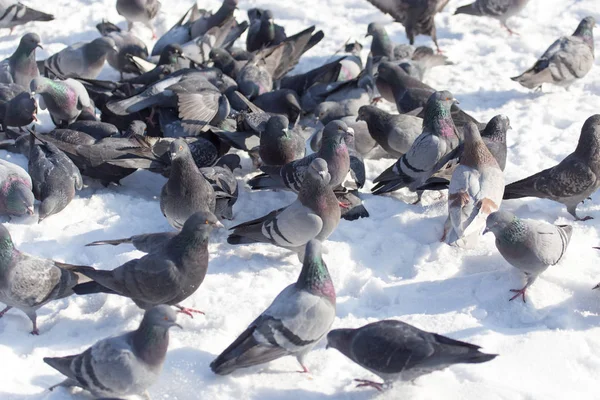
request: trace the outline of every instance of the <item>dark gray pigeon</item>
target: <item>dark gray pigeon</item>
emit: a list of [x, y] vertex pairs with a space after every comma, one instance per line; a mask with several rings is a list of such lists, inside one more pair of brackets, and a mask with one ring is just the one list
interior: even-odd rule
[[[68, 126], [68, 129], [85, 133], [91, 136], [95, 139], [100, 140], [107, 137], [116, 137], [120, 135], [119, 129], [112, 124], [104, 122], [98, 121], [76, 121]], [[139, 123], [144, 124], [145, 129], [145, 124], [141, 121], [133, 121]], [[143, 137], [144, 131], [142, 128], [141, 133]]]
[[171, 307], [164, 305], [159, 305], [145, 312], [144, 316], [137, 330], [99, 341], [82, 353], [64, 357], [45, 357], [44, 362], [68, 378], [64, 381], [48, 389], [52, 390], [58, 387], [80, 387], [90, 392], [96, 397], [142, 395], [150, 399], [147, 389], [159, 379], [165, 359], [169, 343], [169, 329], [174, 326], [181, 327], [176, 321], [177, 315]]
[[160, 1], [156, 0], [117, 0], [116, 7], [118, 14], [123, 16], [128, 21], [128, 30], [131, 30], [134, 22], [141, 22], [152, 31], [152, 38], [156, 40], [156, 34], [153, 26], [151, 22], [157, 15], [161, 7]]
[[421, 376], [435, 371], [444, 369], [454, 364], [465, 363], [472, 364], [487, 362], [498, 356], [494, 354], [486, 354], [479, 351], [480, 347], [472, 344], [455, 340], [445, 336], [424, 331], [403, 322], [395, 320], [381, 320], [356, 329], [335, 329], [327, 334], [327, 348], [334, 348], [359, 365], [382, 378], [385, 382], [379, 383], [362, 379], [354, 379], [358, 383], [357, 387], [372, 387], [380, 391], [390, 388], [396, 380], [412, 381]]
[[78, 266], [73, 269], [88, 277], [94, 281], [78, 285], [73, 289], [76, 294], [81, 295], [99, 293], [117, 294], [122, 296], [131, 298], [138, 307], [147, 310], [159, 304], [166, 304], [175, 306], [188, 315], [195, 311], [178, 305], [197, 290], [203, 281], [208, 267], [208, 240], [213, 227], [223, 226], [211, 212], [201, 211], [191, 216], [185, 223], [181, 231], [160, 248], [148, 254], [141, 258], [132, 260], [111, 271], [103, 270], [96, 270], [91, 267]]
[[600, 186], [600, 115], [596, 114], [587, 119], [583, 126], [577, 147], [573, 152], [557, 165], [521, 180], [505, 186], [504, 199], [513, 199], [527, 197], [545, 198], [559, 202], [567, 206], [567, 210], [577, 221], [584, 221], [594, 218], [590, 216], [581, 218], [576, 215], [576, 207], [597, 190]]
[[51, 301], [69, 296], [73, 293], [72, 288], [78, 283], [79, 277], [67, 269], [71, 266], [46, 259], [40, 258], [21, 252], [15, 248], [9, 232], [4, 225], [0, 224], [0, 301], [6, 305], [5, 309], [0, 312], [0, 318], [13, 307], [23, 311], [32, 322], [33, 326], [32, 334], [39, 335], [36, 319], [36, 310]]
[[293, 125], [296, 123], [302, 114], [302, 110], [298, 96], [293, 90], [287, 89], [280, 89], [278, 90], [274, 90], [270, 92], [262, 94], [254, 98], [253, 103], [267, 113], [285, 115]]
[[[339, 120], [346, 123], [348, 127], [354, 129], [354, 137], [355, 147], [358, 153], [364, 157], [379, 144], [372, 138], [369, 132], [367, 123], [363, 121], [357, 121], [355, 116], [346, 116], [348, 117], [343, 117]], [[323, 134], [323, 129], [318, 129], [311, 136], [308, 141], [312, 150], [316, 152], [320, 147]]]
[[27, 89], [17, 84], [4, 84], [0, 83], [0, 123], [3, 129], [7, 127], [22, 127], [30, 124], [37, 119], [37, 103], [34, 98]]
[[171, 166], [169, 178], [162, 189], [160, 199], [160, 205], [161, 211], [166, 218], [170, 225], [177, 229], [181, 229], [188, 218], [195, 213], [199, 211], [209, 211], [214, 214], [216, 201], [215, 192], [212, 186], [200, 172], [193, 159], [188, 145], [186, 141], [182, 139], [176, 139], [170, 144]]
[[156, 56], [160, 55], [164, 47], [170, 44], [183, 44], [191, 40], [190, 29], [192, 23], [196, 20], [200, 18], [200, 14], [197, 3], [194, 3], [179, 20], [165, 33], [157, 40], [152, 50], [151, 56]]
[[50, 21], [54, 20], [54, 16], [31, 8], [16, 0], [3, 0], [0, 4], [0, 28], [10, 28], [10, 35], [16, 26], [24, 25], [30, 22], [39, 21]]
[[207, 12], [205, 13], [193, 22], [190, 27], [190, 39], [199, 37], [207, 33], [212, 28], [223, 25], [228, 19], [232, 17], [234, 12], [238, 7], [238, 0], [224, 0], [221, 6], [215, 13]]
[[56, 77], [62, 79], [71, 78], [94, 79], [98, 76], [103, 68], [109, 54], [112, 53], [117, 54], [119, 50], [111, 37], [104, 36], [89, 42], [79, 42], [69, 46], [57, 53], [51, 56], [44, 61], [44, 66], [47, 76]]
[[316, 158], [310, 164], [304, 174], [304, 180], [299, 192], [297, 200], [288, 206], [274, 211], [262, 217], [236, 226], [232, 228], [233, 232], [227, 239], [229, 244], [269, 243], [277, 246], [289, 249], [298, 253], [301, 260], [306, 243], [315, 238], [324, 242], [336, 228], [340, 219], [340, 210], [338, 201], [330, 185], [331, 178], [329, 174], [326, 161], [320, 158]]
[[287, 38], [283, 27], [274, 23], [274, 17], [272, 11], [256, 8], [248, 9], [248, 18], [250, 22], [246, 43], [246, 49], [251, 52], [257, 51], [269, 46], [278, 44], [282, 42]]
[[268, 120], [265, 131], [260, 136], [259, 155], [264, 165], [281, 166], [304, 157], [306, 148], [304, 138], [294, 129], [289, 127], [289, 121], [284, 115], [275, 115]]
[[233, 172], [236, 168], [241, 168], [240, 163], [241, 161], [239, 156], [235, 154], [227, 154], [219, 159], [215, 166], [199, 168], [199, 171], [212, 186], [215, 194], [216, 203], [215, 204], [215, 214], [218, 218], [222, 219], [233, 220], [233, 207], [237, 201], [239, 192], [237, 181]]
[[527, 220], [521, 219], [508, 211], [500, 210], [489, 215], [484, 233], [491, 232], [495, 235], [495, 243], [498, 250], [507, 262], [524, 273], [527, 278], [527, 284], [521, 289], [514, 289], [510, 291], [516, 293], [510, 300], [521, 296], [524, 303], [526, 290], [549, 266], [559, 263], [566, 251], [570, 241], [573, 228], [568, 225], [555, 225], [542, 221]]
[[365, 37], [372, 36], [371, 49], [371, 53], [373, 57], [377, 60], [385, 57], [389, 60], [394, 60], [394, 45], [387, 33], [387, 32], [382, 24], [371, 22], [367, 28], [367, 33]]
[[86, 89], [80, 82], [70, 78], [62, 81], [53, 80], [43, 77], [38, 77], [32, 80], [29, 87], [33, 95], [40, 94], [39, 105], [41, 109], [48, 109], [53, 121], [56, 126], [68, 125], [76, 121], [79, 116], [86, 109], [92, 107], [92, 102]]
[[8, 58], [0, 62], [0, 83], [15, 83], [21, 85], [22, 87], [29, 88], [31, 80], [39, 76], [39, 70], [37, 66], [35, 51], [37, 47], [42, 48], [39, 35], [32, 33], [28, 33], [21, 38], [19, 45], [13, 54]]
[[211, 371], [220, 375], [227, 375], [240, 368], [245, 368], [265, 363], [289, 355], [295, 356], [300, 364], [304, 373], [310, 372], [305, 364], [305, 357], [329, 330], [335, 318], [336, 296], [334, 287], [326, 265], [322, 257], [322, 243], [317, 240], [312, 240], [307, 243], [301, 272], [297, 282], [286, 287], [260, 316], [254, 320], [242, 334], [210, 364]]
[[111, 38], [113, 40], [118, 51], [116, 52], [108, 52], [107, 60], [110, 66], [120, 72], [121, 76], [121, 80], [123, 80], [123, 73], [135, 73], [139, 70], [131, 60], [132, 56], [138, 57], [142, 59], [148, 58], [149, 54], [145, 43], [131, 32], [123, 32], [118, 26], [106, 21], [104, 21], [96, 25], [96, 26], [101, 35]]
[[25, 170], [17, 165], [4, 160], [0, 158], [0, 215], [13, 215], [18, 216], [26, 214], [32, 215], [34, 212], [33, 203], [34, 205], [34, 196], [32, 192], [32, 183], [31, 178]]
[[515, 33], [508, 27], [506, 23], [509, 18], [518, 14], [527, 4], [530, 0], [477, 0], [470, 4], [457, 8], [455, 14], [466, 14], [476, 16], [484, 16], [493, 18], [499, 20], [503, 26], [511, 35]]
[[29, 159], [28, 164], [28, 171], [31, 177], [33, 185], [33, 191], [35, 198], [41, 202], [39, 206], [39, 217], [38, 222], [40, 222], [49, 216], [61, 212], [71, 201], [75, 195], [75, 191], [83, 189], [83, 181], [79, 170], [65, 153], [58, 149], [54, 144], [50, 143], [35, 144], [35, 137], [31, 134]]
[[594, 63], [594, 48], [593, 29], [596, 23], [594, 17], [586, 17], [580, 23], [573, 35], [568, 37], [562, 37], [552, 44], [540, 58], [531, 69], [527, 70], [522, 75], [510, 78], [528, 89], [540, 88], [544, 82], [563, 86], [567, 86], [579, 79], [583, 78], [591, 69]]
[[404, 114], [397, 115], [388, 113], [374, 106], [369, 105], [360, 107], [356, 121], [366, 121], [369, 131], [374, 140], [389, 154], [398, 158], [407, 153], [410, 148], [417, 137], [421, 134], [423, 126], [423, 119], [418, 117]]

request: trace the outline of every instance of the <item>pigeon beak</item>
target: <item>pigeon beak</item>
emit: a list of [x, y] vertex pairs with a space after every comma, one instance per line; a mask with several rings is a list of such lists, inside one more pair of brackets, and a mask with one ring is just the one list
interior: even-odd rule
[[363, 121], [362, 120], [362, 119], [360, 115], [358, 117], [357, 115], [355, 122]]
[[457, 104], [457, 105], [461, 103], [456, 99], [453, 99], [453, 104]]
[[39, 122], [39, 118], [38, 120], [37, 116], [35, 112], [32, 114], [32, 117], [35, 122]]
[[600, 284], [596, 285], [596, 286], [592, 288], [592, 290], [599, 289], [600, 288]]
[[368, 37], [372, 35], [370, 33], [366, 33], [364, 37], [366, 37], [364, 38]]
[[41, 44], [37, 44], [37, 46], [35, 46], [43, 50], [43, 46]]
[[225, 229], [225, 226], [219, 221], [217, 221], [217, 222], [213, 224], [215, 228], [224, 229]]
[[482, 235], [484, 235], [492, 231], [487, 227], [486, 227], [483, 232]]
[[112, 50], [113, 50], [118, 53], [119, 51], [119, 50], [116, 46], [112, 46]]
[[179, 58], [187, 60], [189, 58], [183, 53], [181, 53], [177, 56], [179, 56]]
[[171, 160], [175, 158], [177, 155], [177, 153], [175, 152], [171, 152], [170, 155]]
[[44, 219], [44, 217], [40, 217], [38, 220], [38, 224], [40, 224]]
[[348, 127], [346, 131], [345, 131], [347, 135], [349, 135], [354, 136], [355, 132], [353, 128], [349, 127]]
[[33, 206], [28, 206], [27, 209], [27, 214], [32, 215], [34, 214], [34, 210]]

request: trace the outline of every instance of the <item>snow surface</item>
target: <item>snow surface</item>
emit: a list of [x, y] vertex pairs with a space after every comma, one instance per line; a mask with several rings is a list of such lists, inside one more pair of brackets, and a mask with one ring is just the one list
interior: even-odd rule
[[[402, 194], [378, 198], [365, 193], [364, 200], [372, 218], [352, 222], [342, 221], [326, 244], [326, 258], [338, 295], [337, 316], [333, 327], [356, 327], [384, 318], [397, 318], [422, 328], [481, 345], [484, 351], [501, 354], [497, 359], [482, 365], [460, 365], [422, 377], [413, 383], [398, 384], [385, 394], [354, 388], [353, 378], [377, 378], [321, 342], [306, 359], [311, 374], [298, 374], [296, 359], [289, 357], [224, 377], [214, 375], [207, 366], [272, 300], [281, 289], [296, 280], [300, 267], [295, 255], [270, 245], [229, 246], [224, 231], [216, 232], [212, 240], [209, 272], [201, 288], [183, 304], [206, 311], [206, 316], [180, 317], [184, 331], [172, 330], [170, 349], [161, 379], [150, 391], [154, 399], [399, 399], [531, 399], [598, 398], [596, 383], [600, 370], [600, 298], [591, 289], [600, 279], [597, 264], [600, 252], [591, 248], [600, 244], [600, 195], [579, 207], [579, 215], [593, 215], [596, 220], [575, 223], [560, 204], [537, 199], [513, 200], [502, 205], [522, 217], [575, 226], [572, 240], [562, 264], [550, 268], [528, 291], [528, 302], [508, 301], [509, 289], [522, 287], [524, 277], [504, 261], [495, 248], [492, 235], [484, 237], [478, 250], [464, 251], [439, 243], [446, 211], [446, 200], [426, 195], [423, 206], [410, 206], [400, 200]], [[451, 90], [463, 108], [483, 122], [502, 112], [511, 118], [506, 182], [512, 182], [555, 164], [574, 149], [584, 120], [600, 110], [600, 67], [568, 89], [545, 87], [543, 93], [530, 92], [508, 79], [528, 68], [557, 37], [572, 33], [581, 19], [590, 14], [600, 21], [599, 0], [532, 0], [522, 13], [508, 22], [521, 36], [508, 36], [497, 21], [452, 15], [455, 8], [467, 1], [453, 0], [436, 19], [440, 46], [456, 65], [434, 69], [425, 81], [435, 88]], [[19, 248], [27, 253], [109, 270], [143, 254], [126, 246], [84, 247], [89, 241], [170, 230], [160, 211], [157, 196], [165, 179], [141, 170], [124, 180], [122, 186], [105, 188], [91, 180], [64, 211], [37, 224], [34, 217], [16, 218], [6, 224]], [[83, 351], [99, 339], [136, 328], [143, 314], [130, 300], [117, 296], [97, 295], [56, 300], [39, 311], [40, 337], [29, 336], [30, 322], [22, 312], [11, 310], [0, 322], [0, 400], [91, 398], [84, 392], [59, 389], [51, 393], [45, 390], [63, 377], [41, 361], [44, 356], [62, 356]], [[365, 44], [364, 57], [370, 44], [363, 37], [369, 21], [384, 22], [394, 42], [406, 42], [403, 28], [362, 0], [241, 1], [238, 17], [244, 19], [248, 8], [258, 6], [272, 9], [276, 18], [291, 34], [313, 24], [325, 32], [325, 39], [305, 56], [298, 69], [306, 69], [324, 62], [352, 36]], [[37, 58], [47, 57], [67, 45], [97, 37], [95, 26], [103, 17], [125, 28], [125, 22], [116, 12], [113, 0], [28, 0], [28, 5], [57, 15], [56, 21], [16, 28], [14, 35], [0, 38], [0, 57], [11, 55], [21, 35], [31, 30], [40, 34], [44, 47]], [[243, 190], [235, 210], [235, 224], [257, 217], [294, 200], [293, 194]], [[189, 8], [191, 2], [165, 0], [156, 24], [159, 34], [165, 31]], [[370, 181], [394, 161], [383, 159], [366, 163]], [[26, 158], [1, 152], [0, 156], [26, 168]], [[136, 24], [135, 32], [150, 43], [150, 31]], [[240, 184], [252, 173], [246, 157]], [[119, 76], [107, 66], [100, 78], [110, 79]], [[210, 10], [218, 7], [218, 0], [209, 0], [199, 5]], [[47, 114], [41, 114], [42, 130], [52, 128]], [[420, 36], [416, 43], [431, 45], [430, 38]]]

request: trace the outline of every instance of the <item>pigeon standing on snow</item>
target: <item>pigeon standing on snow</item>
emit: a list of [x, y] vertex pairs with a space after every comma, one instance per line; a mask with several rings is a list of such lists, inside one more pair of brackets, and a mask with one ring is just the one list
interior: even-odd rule
[[226, 375], [238, 369], [265, 363], [289, 355], [295, 356], [302, 367], [302, 372], [308, 372], [304, 358], [329, 330], [335, 317], [336, 297], [334, 286], [325, 263], [322, 258], [321, 241], [311, 240], [307, 244], [301, 273], [296, 283], [288, 286], [278, 295], [267, 309], [256, 319], [249, 326], [241, 335], [210, 364], [212, 371], [220, 375]]
[[166, 304], [175, 306], [188, 315], [197, 311], [180, 306], [179, 303], [185, 300], [197, 290], [205, 278], [208, 266], [208, 240], [213, 227], [223, 227], [213, 214], [203, 211], [191, 216], [186, 222], [181, 231], [157, 249], [141, 258], [132, 260], [113, 270], [96, 270], [92, 267], [80, 266], [73, 267], [73, 270], [88, 277], [94, 281], [75, 286], [73, 290], [78, 295], [101, 293], [117, 294], [131, 299], [139, 307], [146, 310], [160, 304]]
[[0, 62], [0, 83], [15, 83], [29, 89], [31, 80], [39, 76], [39, 70], [36, 61], [35, 48], [43, 48], [40, 44], [41, 41], [39, 35], [32, 33], [28, 33], [21, 38], [19, 45], [13, 54], [8, 58]]
[[456, 340], [437, 334], [424, 331], [403, 322], [395, 320], [381, 320], [356, 329], [333, 329], [327, 336], [327, 348], [334, 348], [356, 363], [382, 378], [385, 382], [379, 383], [362, 379], [354, 379], [359, 383], [356, 387], [372, 387], [380, 391], [391, 387], [396, 380], [411, 381], [423, 375], [460, 363], [474, 364], [486, 362], [493, 359], [498, 355], [479, 352], [480, 347], [472, 344]]
[[484, 16], [493, 18], [499, 20], [504, 28], [511, 34], [515, 33], [508, 27], [506, 23], [508, 19], [517, 14], [526, 6], [529, 0], [476, 0], [475, 2], [458, 8], [454, 14], [466, 14], [476, 16]]
[[50, 76], [55, 75], [61, 79], [72, 78], [95, 79], [100, 73], [103, 68], [109, 54], [118, 52], [115, 42], [111, 37], [104, 36], [87, 43], [83, 42], [73, 44], [48, 58], [44, 62], [44, 67]]
[[385, 57], [389, 60], [392, 60], [394, 57], [394, 45], [388, 35], [384, 27], [380, 23], [370, 22], [367, 28], [367, 33], [364, 37], [372, 36], [371, 53], [375, 60]]
[[35, 198], [41, 202], [39, 206], [39, 223], [49, 216], [60, 212], [69, 204], [74, 197], [76, 190], [81, 190], [83, 186], [82, 178], [79, 170], [65, 153], [58, 149], [54, 144], [50, 143], [35, 144], [35, 137], [31, 134], [29, 159], [28, 164], [28, 171], [32, 179], [33, 187], [33, 191]]
[[568, 37], [562, 37], [552, 44], [540, 58], [533, 67], [526, 71], [521, 75], [511, 79], [530, 89], [539, 88], [545, 83], [549, 83], [564, 86], [568, 86], [578, 79], [583, 78], [591, 69], [594, 63], [594, 46], [593, 29], [596, 23], [593, 17], [586, 17], [580, 23], [573, 35]]
[[147, 310], [137, 330], [99, 341], [83, 353], [64, 357], [44, 357], [44, 362], [66, 376], [66, 380], [50, 388], [52, 390], [57, 387], [80, 387], [90, 392], [96, 397], [142, 395], [149, 399], [147, 389], [158, 380], [164, 363], [169, 343], [169, 329], [174, 326], [181, 328], [176, 322], [177, 315], [172, 308], [162, 305]]
[[233, 220], [233, 207], [237, 201], [239, 192], [236, 178], [233, 172], [236, 168], [241, 168], [239, 155], [231, 154], [227, 154], [219, 159], [215, 165], [211, 167], [205, 167], [198, 169], [206, 180], [211, 184], [215, 194], [215, 215], [220, 219]]
[[583, 126], [576, 150], [568, 156], [556, 166], [542, 171], [529, 177], [507, 185], [504, 192], [504, 199], [513, 199], [527, 197], [545, 198], [559, 202], [567, 206], [567, 211], [577, 220], [585, 221], [593, 218], [589, 216], [579, 218], [576, 213], [577, 206], [595, 192], [600, 186], [600, 115], [596, 114], [587, 119]]
[[8, 127], [22, 127], [28, 125], [37, 119], [37, 103], [29, 90], [15, 83], [5, 84], [0, 83], [0, 123], [4, 131]]
[[160, 199], [160, 207], [163, 214], [167, 219], [170, 225], [177, 229], [181, 229], [188, 218], [193, 214], [199, 211], [209, 211], [214, 213], [215, 209], [215, 193], [212, 186], [200, 172], [193, 159], [188, 145], [186, 141], [182, 139], [177, 139], [170, 144], [171, 166], [169, 178], [162, 189]]
[[57, 81], [42, 77], [37, 77], [31, 81], [30, 88], [32, 94], [39, 94], [40, 98], [39, 105], [41, 109], [48, 109], [52, 119], [56, 126], [68, 125], [74, 122], [83, 111], [92, 107], [92, 102], [86, 89], [80, 82], [70, 78], [63, 81]]
[[377, 183], [372, 189], [373, 194], [383, 194], [405, 187], [414, 192], [434, 174], [446, 165], [459, 145], [459, 138], [451, 114], [450, 108], [455, 101], [451, 93], [447, 91], [440, 91], [431, 95], [426, 105], [422, 133], [417, 137], [407, 153], [402, 156], [397, 162], [386, 170], [372, 182]]
[[491, 232], [495, 235], [495, 243], [498, 250], [507, 262], [524, 273], [527, 278], [527, 284], [521, 289], [514, 289], [510, 291], [516, 293], [510, 300], [521, 296], [524, 303], [527, 288], [551, 265], [557, 264], [565, 254], [571, 238], [573, 227], [568, 225], [555, 225], [542, 221], [527, 220], [521, 219], [509, 212], [501, 210], [488, 216], [484, 233]]
[[156, 38], [155, 30], [150, 21], [155, 18], [161, 7], [160, 1], [156, 0], [117, 0], [116, 7], [118, 14], [123, 16], [128, 21], [128, 30], [131, 30], [134, 22], [141, 22], [152, 31], [153, 39]]
[[33, 325], [32, 334], [39, 335], [36, 319], [37, 319], [36, 310], [51, 301], [69, 296], [73, 293], [72, 288], [78, 283], [79, 277], [73, 272], [60, 268], [60, 266], [69, 266], [51, 260], [35, 257], [21, 252], [15, 248], [10, 234], [4, 225], [0, 224], [0, 302], [6, 304], [6, 308], [0, 312], [0, 318], [13, 307], [23, 311], [29, 318]]
[[304, 179], [296, 200], [291, 205], [274, 211], [262, 217], [236, 226], [232, 228], [233, 232], [226, 241], [231, 244], [270, 243], [299, 253], [301, 260], [305, 245], [311, 239], [326, 240], [336, 228], [340, 219], [340, 210], [338, 201], [330, 185], [331, 177], [329, 173], [326, 161], [320, 158], [315, 158], [310, 164], [304, 174]]
[[464, 131], [465, 139], [463, 153], [460, 160], [460, 164], [453, 172], [449, 187], [448, 203], [449, 215], [444, 228], [444, 234], [442, 240], [446, 240], [448, 244], [466, 248], [473, 248], [477, 243], [480, 235], [485, 227], [486, 220], [489, 214], [499, 209], [504, 191], [504, 179], [503, 172], [483, 141], [475, 124], [471, 123], [466, 125]]
[[0, 159], [0, 215], [14, 215], [18, 216], [26, 214], [32, 215], [34, 211], [33, 205], [34, 203], [34, 196], [32, 192], [32, 180], [28, 173], [22, 168], [10, 162]]
[[301, 158], [304, 157], [306, 147], [304, 138], [293, 129], [289, 129], [289, 121], [284, 115], [275, 115], [268, 120], [265, 130], [260, 136], [259, 155], [262, 161], [266, 165], [284, 165]]
[[14, 27], [26, 24], [30, 22], [39, 21], [50, 21], [54, 20], [54, 16], [28, 7], [16, 0], [0, 0], [0, 28], [10, 28], [11, 35]]

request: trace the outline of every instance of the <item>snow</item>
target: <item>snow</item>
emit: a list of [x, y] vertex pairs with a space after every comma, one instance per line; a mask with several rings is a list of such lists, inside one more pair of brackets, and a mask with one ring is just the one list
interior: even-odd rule
[[[447, 202], [436, 194], [425, 196], [423, 207], [404, 204], [402, 192], [386, 197], [371, 196], [369, 183], [363, 198], [372, 218], [351, 222], [343, 221], [326, 243], [325, 257], [338, 294], [337, 317], [333, 327], [357, 327], [379, 319], [396, 318], [424, 329], [483, 346], [483, 351], [501, 354], [493, 362], [477, 365], [460, 365], [419, 378], [413, 383], [399, 383], [386, 393], [354, 388], [353, 378], [377, 378], [321, 342], [306, 359], [310, 374], [297, 374], [297, 362], [292, 356], [223, 377], [214, 375], [207, 366], [301, 271], [295, 255], [269, 245], [229, 246], [224, 231], [215, 232], [210, 247], [209, 273], [200, 289], [183, 304], [206, 311], [206, 316], [179, 317], [184, 331], [172, 330], [171, 343], [161, 379], [150, 389], [153, 399], [373, 399], [532, 399], [597, 398], [595, 387], [600, 369], [600, 299], [591, 289], [600, 279], [597, 266], [600, 252], [591, 248], [600, 244], [600, 195], [580, 206], [579, 213], [597, 218], [586, 222], [574, 222], [561, 204], [538, 199], [512, 200], [501, 205], [522, 217], [575, 226], [572, 240], [563, 262], [547, 271], [528, 291], [528, 302], [508, 301], [510, 289], [521, 287], [525, 279], [498, 254], [491, 234], [483, 238], [477, 250], [463, 251], [440, 243]], [[583, 16], [592, 15], [600, 22], [600, 6], [597, 0], [532, 0], [522, 13], [508, 22], [520, 36], [508, 36], [497, 21], [452, 15], [455, 8], [467, 1], [453, 0], [436, 19], [440, 46], [456, 65], [434, 69], [425, 80], [432, 87], [451, 90], [463, 108], [483, 122], [500, 113], [510, 116], [511, 125], [506, 181], [511, 182], [555, 164], [574, 149], [584, 120], [600, 110], [600, 68], [596, 68], [569, 89], [545, 86], [542, 94], [528, 91], [508, 78], [524, 71], [557, 37], [572, 33]], [[75, 264], [111, 269], [143, 254], [126, 246], [83, 247], [90, 241], [170, 230], [160, 211], [157, 196], [165, 179], [140, 170], [123, 181], [123, 186], [106, 188], [88, 179], [85, 187], [64, 211], [37, 224], [34, 217], [14, 218], [6, 224], [21, 251]], [[58, 300], [39, 310], [40, 337], [29, 336], [30, 322], [22, 312], [13, 310], [0, 320], [0, 399], [91, 399], [88, 393], [60, 388], [51, 393], [45, 390], [63, 378], [41, 360], [45, 357], [78, 353], [102, 338], [136, 328], [143, 314], [130, 300], [116, 296], [96, 295]], [[324, 62], [351, 37], [360, 39], [368, 52], [369, 44], [363, 37], [369, 21], [384, 22], [394, 42], [406, 42], [403, 28], [362, 0], [241, 1], [238, 17], [244, 19], [247, 8], [258, 6], [272, 9], [276, 20], [292, 34], [312, 24], [325, 31], [325, 39], [306, 55], [298, 68], [302, 71]], [[28, 0], [27, 5], [57, 15], [55, 22], [29, 24], [0, 39], [0, 57], [11, 55], [21, 35], [31, 30], [40, 34], [44, 47], [37, 58], [47, 57], [70, 43], [96, 38], [95, 26], [103, 17], [125, 28], [125, 22], [116, 12], [113, 0]], [[291, 193], [253, 192], [244, 189], [235, 208], [235, 220], [227, 227], [264, 214], [293, 200]], [[166, 31], [187, 9], [192, 1], [165, 1], [157, 22], [158, 34]], [[395, 160], [383, 159], [366, 162], [370, 181]], [[0, 156], [26, 168], [26, 158], [1, 152]], [[136, 24], [134, 31], [151, 45], [148, 28]], [[252, 174], [247, 157], [239, 180], [241, 185]], [[107, 66], [100, 78], [114, 79], [119, 75]], [[52, 128], [47, 114], [41, 114], [42, 130]], [[202, 8], [217, 9], [218, 0], [201, 2]], [[432, 44], [429, 38], [420, 35], [416, 44]]]

